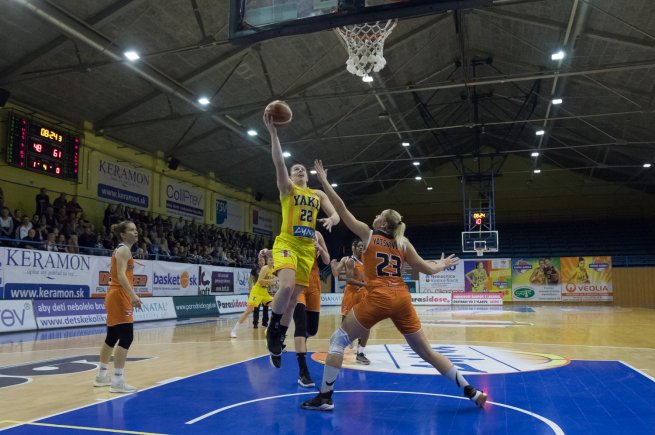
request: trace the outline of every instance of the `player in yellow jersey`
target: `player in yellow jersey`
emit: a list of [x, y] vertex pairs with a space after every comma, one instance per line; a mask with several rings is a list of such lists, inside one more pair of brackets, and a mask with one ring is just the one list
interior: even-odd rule
[[476, 268], [466, 273], [465, 277], [471, 285], [473, 292], [487, 292], [485, 285], [488, 279], [488, 274], [484, 267], [484, 263], [480, 261], [476, 263]]
[[578, 257], [578, 268], [574, 270], [570, 278], [569, 277], [569, 282], [577, 284], [581, 284], [590, 283], [590, 280], [587, 269], [586, 270], [585, 259], [582, 257]]
[[259, 254], [258, 261], [261, 267], [257, 281], [251, 290], [248, 299], [246, 310], [235, 324], [230, 334], [230, 338], [237, 338], [237, 332], [239, 325], [243, 323], [253, 311], [257, 307], [261, 304], [268, 306], [273, 299], [268, 290], [275, 282], [276, 278], [273, 273], [273, 259], [269, 250], [262, 250]]
[[[287, 171], [276, 127], [270, 115], [265, 113], [263, 120], [270, 134], [272, 157], [275, 168], [277, 186], [279, 190], [282, 209], [282, 224], [280, 234], [276, 237], [273, 249], [274, 268], [279, 279], [279, 288], [271, 305], [272, 312], [266, 334], [267, 346], [270, 353], [270, 360], [274, 367], [280, 368], [285, 335], [293, 314], [298, 296], [309, 283], [310, 274], [315, 258], [315, 248], [314, 244], [316, 222], [320, 221], [328, 231], [341, 220], [330, 201], [323, 191], [308, 188], [308, 171], [302, 164], [295, 164]], [[323, 208], [328, 217], [323, 219], [318, 219], [318, 213]]]
[[356, 219], [346, 207], [343, 201], [331, 187], [327, 179], [327, 175], [320, 161], [316, 161], [314, 167], [321, 183], [347, 227], [360, 238], [366, 241], [363, 259], [367, 293], [365, 300], [356, 305], [349, 313], [339, 329], [334, 332], [329, 343], [320, 393], [315, 397], [302, 403], [301, 408], [310, 410], [329, 411], [334, 409], [332, 395], [337, 376], [342, 366], [345, 347], [368, 331], [376, 323], [385, 319], [391, 319], [396, 327], [404, 336], [408, 344], [416, 354], [463, 389], [464, 396], [470, 399], [481, 407], [485, 404], [487, 397], [485, 393], [470, 385], [448, 358], [433, 349], [421, 327], [420, 320], [412, 304], [409, 290], [401, 275], [405, 261], [416, 271], [431, 275], [438, 273], [458, 263], [459, 259], [451, 255], [447, 258], [442, 254], [440, 261], [425, 261], [418, 254], [413, 246], [404, 236], [405, 226], [399, 213], [390, 209], [382, 211], [373, 221], [372, 229], [366, 224]]

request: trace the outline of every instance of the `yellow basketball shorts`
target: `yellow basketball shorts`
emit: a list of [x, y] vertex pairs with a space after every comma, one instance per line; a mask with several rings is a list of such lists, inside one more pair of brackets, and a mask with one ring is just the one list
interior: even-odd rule
[[247, 304], [253, 307], [257, 307], [261, 304], [265, 305], [269, 303], [273, 300], [272, 296], [269, 293], [267, 289], [257, 284], [255, 284], [251, 290], [248, 300]]
[[309, 285], [309, 279], [315, 256], [315, 250], [314, 243], [300, 242], [293, 240], [290, 236], [289, 238], [278, 236], [275, 240], [272, 252], [275, 272], [284, 269], [290, 269], [295, 270], [296, 274], [295, 281], [296, 285], [300, 285], [305, 286]]

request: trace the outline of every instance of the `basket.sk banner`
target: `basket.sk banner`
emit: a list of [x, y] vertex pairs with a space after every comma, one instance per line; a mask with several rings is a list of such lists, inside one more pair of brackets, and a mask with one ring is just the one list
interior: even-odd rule
[[199, 269], [198, 265], [182, 263], [178, 263], [158, 261], [152, 261], [152, 287], [154, 296], [191, 296], [198, 295], [199, 281]]
[[183, 216], [193, 218], [202, 218], [204, 215], [204, 199], [202, 190], [198, 187], [187, 185], [167, 177], [162, 177], [162, 191], [164, 195], [166, 203], [166, 210], [171, 214], [178, 216]]
[[111, 202], [116, 202], [135, 207], [146, 209], [150, 208], [150, 194], [151, 188], [152, 172], [146, 169], [141, 168], [137, 168], [127, 163], [118, 161], [109, 157], [104, 156], [98, 158], [97, 165], [97, 193], [98, 197], [107, 199]]
[[0, 261], [2, 265], [4, 285], [3, 299], [41, 299], [64, 298], [90, 298], [90, 291], [92, 264], [95, 257], [85, 255], [0, 247]]
[[[104, 298], [109, 289], [110, 279], [111, 257], [92, 257], [92, 280], [91, 297], [96, 298]], [[153, 288], [152, 279], [153, 275], [152, 270], [153, 261], [145, 260], [135, 259], [134, 264], [133, 287], [136, 293], [141, 297], [146, 297], [153, 296]]]

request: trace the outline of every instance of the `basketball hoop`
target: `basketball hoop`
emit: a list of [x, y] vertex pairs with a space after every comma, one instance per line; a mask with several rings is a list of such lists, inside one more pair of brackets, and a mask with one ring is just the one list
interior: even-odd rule
[[334, 29], [343, 41], [349, 54], [349, 58], [346, 63], [347, 71], [354, 75], [361, 77], [365, 81], [371, 81], [369, 74], [371, 71], [378, 72], [382, 70], [386, 64], [386, 60], [383, 56], [384, 43], [387, 38], [395, 27], [397, 23], [397, 19], [392, 19], [385, 21], [378, 21], [374, 23], [367, 23], [344, 26]]
[[485, 249], [486, 251], [485, 247], [476, 247], [475, 249], [477, 257], [482, 257], [484, 253]]

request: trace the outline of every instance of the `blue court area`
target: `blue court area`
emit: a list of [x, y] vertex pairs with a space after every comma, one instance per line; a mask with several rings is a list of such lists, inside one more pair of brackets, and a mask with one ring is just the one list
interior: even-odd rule
[[[471, 382], [489, 393], [489, 402], [484, 410], [478, 409], [468, 400], [463, 398], [450, 381], [443, 376], [400, 374], [344, 369], [337, 380], [334, 412], [305, 411], [299, 408], [301, 402], [316, 394], [296, 385], [297, 368], [293, 352], [284, 355], [283, 368], [276, 370], [270, 366], [266, 356], [210, 371], [34, 422], [40, 425], [24, 425], [6, 429], [6, 434], [92, 434], [98, 429], [110, 429], [112, 433], [189, 434], [197, 435], [222, 433], [297, 434], [303, 433], [376, 435], [385, 434], [601, 434], [654, 433], [655, 414], [651, 398], [655, 396], [655, 381], [617, 361], [575, 361], [558, 368], [508, 374], [466, 375]], [[321, 378], [322, 366], [309, 358], [310, 370], [316, 380]]]

